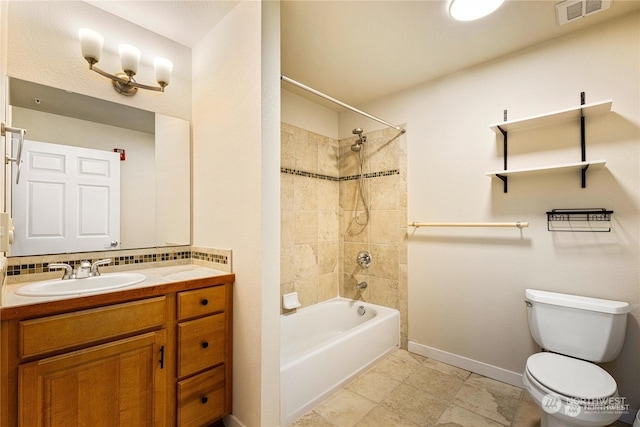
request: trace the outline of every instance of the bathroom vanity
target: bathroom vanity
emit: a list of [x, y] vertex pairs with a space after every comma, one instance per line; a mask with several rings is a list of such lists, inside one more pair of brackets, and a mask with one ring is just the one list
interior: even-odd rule
[[0, 424], [7, 427], [66, 426], [212, 426], [231, 412], [232, 336], [232, 286], [234, 275], [220, 272], [207, 276], [205, 268], [194, 267], [183, 276], [196, 278], [171, 280], [171, 274], [161, 280], [148, 275], [148, 280], [136, 287], [108, 293], [49, 301], [40, 299], [32, 304], [3, 306], [0, 312], [1, 326], [0, 347], [2, 374], [0, 389]]

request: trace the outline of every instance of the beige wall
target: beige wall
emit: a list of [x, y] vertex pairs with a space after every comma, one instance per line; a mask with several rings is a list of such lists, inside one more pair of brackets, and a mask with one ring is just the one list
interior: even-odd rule
[[281, 174], [281, 294], [297, 292], [302, 306], [308, 306], [338, 296], [340, 239], [339, 204], [339, 188], [338, 141], [334, 139], [282, 122], [281, 133], [281, 166], [284, 170]]
[[[236, 280], [234, 287], [234, 349], [233, 420], [246, 426], [277, 425], [279, 417], [279, 352], [278, 339], [279, 331], [277, 298], [279, 287], [279, 275], [262, 264], [269, 257], [263, 253], [264, 240], [272, 226], [279, 234], [279, 214], [273, 215], [273, 204], [277, 202], [268, 191], [269, 185], [278, 186], [278, 181], [272, 182], [272, 175], [278, 172], [279, 142], [277, 136], [273, 142], [270, 130], [278, 127], [279, 117], [263, 118], [263, 104], [272, 104], [278, 111], [277, 96], [263, 94], [263, 86], [279, 85], [278, 76], [262, 83], [262, 40], [275, 35], [261, 33], [277, 30], [270, 22], [262, 23], [262, 2], [242, 1], [193, 48], [193, 245], [233, 248], [233, 264]], [[266, 50], [274, 49], [273, 44], [267, 43]]]
[[[358, 194], [360, 169], [359, 156], [350, 149], [356, 138], [352, 137], [340, 141], [287, 123], [282, 123], [281, 138], [281, 294], [296, 292], [303, 307], [339, 296], [362, 300], [399, 309], [402, 314], [402, 346], [407, 348], [406, 217], [406, 163], [405, 140], [396, 130], [388, 129], [364, 134], [367, 138], [364, 151], [363, 184], [370, 210], [368, 223], [362, 203], [355, 210]], [[283, 119], [314, 127], [316, 116], [307, 124], [303, 117], [293, 116], [287, 111], [301, 111], [297, 106], [301, 99], [283, 98]], [[369, 269], [362, 268], [355, 262], [359, 251], [369, 251], [374, 261]], [[355, 286], [362, 281], [368, 282], [368, 289], [359, 292]], [[360, 223], [355, 221], [356, 213]]]
[[[618, 360], [605, 366], [618, 382], [620, 395], [627, 397], [632, 409], [640, 408], [640, 387], [638, 364], [640, 357], [640, 252], [640, 171], [640, 17], [637, 13], [591, 29], [566, 36], [423, 85], [362, 107], [392, 122], [407, 122], [409, 221], [530, 221], [528, 229], [429, 229], [409, 230], [409, 340], [425, 347], [471, 359], [518, 375], [523, 371], [527, 357], [539, 349], [530, 336], [523, 299], [525, 287], [627, 301], [634, 307], [629, 318], [625, 347]], [[579, 105], [579, 93], [584, 90], [589, 103], [613, 98], [612, 113], [586, 121], [587, 159], [607, 159], [606, 169], [588, 171], [586, 188], [581, 190], [579, 173], [559, 173], [509, 178], [509, 193], [503, 194], [501, 181], [485, 176], [486, 171], [502, 169], [502, 142], [488, 127], [501, 120], [505, 108], [514, 119]], [[512, 168], [580, 161], [580, 136], [577, 122], [509, 137], [509, 164]], [[545, 212], [553, 208], [603, 207], [614, 210], [611, 233], [554, 233], [547, 231]], [[340, 119], [340, 136], [361, 125], [362, 120], [343, 113]]]
[[[340, 140], [340, 189], [339, 193], [341, 250], [340, 275], [340, 295], [398, 309], [401, 314], [401, 347], [407, 348], [408, 313], [407, 272], [407, 197], [406, 139], [396, 129], [388, 128], [381, 130], [363, 133], [368, 138], [361, 152], [364, 156], [363, 171], [366, 177], [363, 182], [364, 193], [369, 205], [369, 218], [367, 222], [362, 200], [356, 205], [356, 199], [361, 196], [359, 179], [352, 179], [360, 175], [360, 156], [350, 149], [356, 138], [352, 137]], [[363, 268], [356, 262], [359, 251], [368, 251], [373, 259], [369, 268]], [[364, 291], [358, 291], [356, 285], [365, 280], [368, 285]]]

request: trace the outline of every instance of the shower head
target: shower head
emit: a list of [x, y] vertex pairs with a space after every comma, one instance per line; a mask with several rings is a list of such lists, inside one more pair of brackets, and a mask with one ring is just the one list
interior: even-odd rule
[[357, 141], [351, 146], [351, 150], [355, 152], [359, 152], [366, 141], [366, 136], [362, 136], [363, 130], [362, 128], [356, 128], [352, 130], [352, 134], [358, 135], [358, 141]]

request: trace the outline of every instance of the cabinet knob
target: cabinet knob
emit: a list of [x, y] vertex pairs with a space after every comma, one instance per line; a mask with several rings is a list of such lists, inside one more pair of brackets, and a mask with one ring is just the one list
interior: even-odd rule
[[205, 306], [208, 305], [208, 299], [205, 299], [201, 300], [201, 305]]
[[208, 348], [209, 344], [209, 343], [205, 341], [206, 342], [202, 342], [201, 345], [203, 349], [204, 349]]
[[208, 402], [208, 398], [209, 397], [205, 396], [201, 398], [201, 402], [202, 404], [206, 404]]

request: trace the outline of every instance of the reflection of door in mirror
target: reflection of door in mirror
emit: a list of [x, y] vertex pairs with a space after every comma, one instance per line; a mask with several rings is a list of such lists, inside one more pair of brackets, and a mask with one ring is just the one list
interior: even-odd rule
[[11, 255], [29, 255], [59, 252], [61, 245], [73, 252], [115, 249], [120, 239], [120, 161], [119, 153], [63, 145], [24, 140], [21, 177], [17, 185], [15, 177], [12, 182], [12, 206], [20, 215], [14, 217], [15, 236]]

